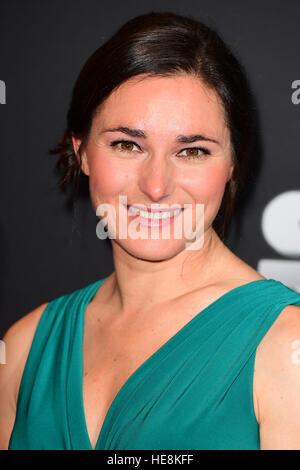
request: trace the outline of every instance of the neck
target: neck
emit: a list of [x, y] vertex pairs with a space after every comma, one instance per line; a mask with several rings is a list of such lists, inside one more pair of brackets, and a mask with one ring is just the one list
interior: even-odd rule
[[202, 248], [198, 250], [184, 250], [169, 259], [156, 262], [136, 258], [129, 254], [119, 245], [113, 241], [113, 250], [115, 271], [110, 277], [108, 302], [113, 304], [122, 313], [143, 311], [175, 299], [196, 289], [203, 288], [216, 282], [216, 278], [223, 271], [229, 251], [217, 235], [213, 229], [204, 238], [204, 243]]

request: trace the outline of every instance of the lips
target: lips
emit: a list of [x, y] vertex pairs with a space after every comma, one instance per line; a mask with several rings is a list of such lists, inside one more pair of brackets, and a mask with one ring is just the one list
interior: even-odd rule
[[141, 206], [136, 205], [132, 206], [128, 205], [127, 208], [128, 216], [137, 221], [140, 225], [149, 227], [161, 227], [170, 224], [174, 219], [176, 217], [182, 212], [182, 208], [178, 208], [174, 210], [170, 210], [170, 208], [163, 210], [162, 209], [150, 210], [140, 209]]
[[151, 206], [152, 207], [148, 207], [145, 205], [133, 204], [135, 205], [127, 205], [127, 209], [131, 207], [132, 208], [136, 209], [140, 209], [141, 211], [154, 212], [170, 212], [176, 210], [174, 209], [170, 209], [170, 206], [160, 206], [159, 208]]

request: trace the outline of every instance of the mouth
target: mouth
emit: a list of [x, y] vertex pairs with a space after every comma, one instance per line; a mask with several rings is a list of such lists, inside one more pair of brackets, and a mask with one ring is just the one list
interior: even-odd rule
[[135, 219], [140, 225], [145, 226], [150, 226], [161, 227], [169, 224], [174, 221], [175, 218], [179, 216], [179, 215], [183, 210], [183, 208], [179, 208], [171, 210], [163, 209], [158, 209], [144, 210], [134, 206], [126, 205], [128, 215], [131, 219]]

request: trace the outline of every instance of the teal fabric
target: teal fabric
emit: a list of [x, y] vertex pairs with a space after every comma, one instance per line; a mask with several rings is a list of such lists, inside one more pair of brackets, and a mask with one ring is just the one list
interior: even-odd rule
[[[105, 419], [95, 449], [117, 450], [228, 449], [259, 449], [259, 427], [254, 414], [252, 394], [252, 385], [256, 348], [284, 307], [291, 304], [300, 305], [300, 295], [280, 282], [272, 279], [254, 281], [231, 290], [202, 310], [151, 356], [130, 376], [113, 401]], [[8, 449], [88, 449], [92, 449], [86, 427], [82, 394], [82, 348], [85, 308], [106, 278], [53, 300], [47, 305], [39, 322], [27, 360], [19, 389], [16, 418]]]

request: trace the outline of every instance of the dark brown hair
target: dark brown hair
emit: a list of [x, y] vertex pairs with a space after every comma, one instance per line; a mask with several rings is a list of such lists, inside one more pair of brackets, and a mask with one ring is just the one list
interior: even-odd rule
[[225, 121], [230, 131], [232, 155], [234, 166], [232, 178], [227, 184], [219, 211], [213, 223], [213, 227], [222, 240], [233, 212], [235, 198], [242, 192], [246, 182], [246, 171], [254, 146], [254, 110], [251, 92], [242, 66], [215, 30], [191, 17], [183, 16], [168, 12], [153, 12], [132, 18], [125, 24], [106, 42], [94, 52], [84, 65], [75, 83], [67, 116], [67, 125], [61, 141], [50, 153], [60, 155], [55, 168], [62, 173], [57, 185], [64, 191], [70, 183], [74, 185], [74, 201], [77, 195], [81, 178], [88, 178], [82, 171], [73, 149], [72, 134], [83, 140], [78, 153], [81, 163], [81, 152], [87, 142], [93, 118], [101, 105], [114, 89], [131, 77], [141, 74], [168, 76], [184, 73], [190, 74], [199, 78], [218, 95], [223, 106]]

